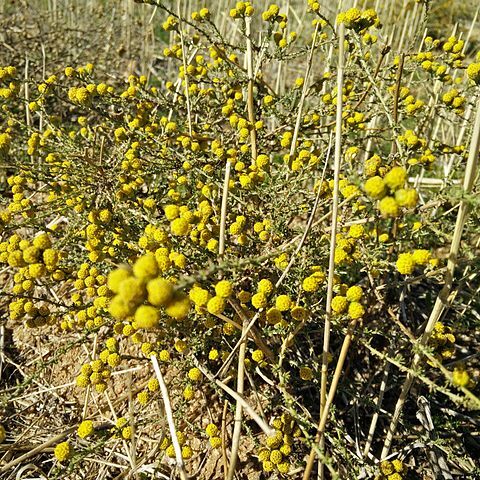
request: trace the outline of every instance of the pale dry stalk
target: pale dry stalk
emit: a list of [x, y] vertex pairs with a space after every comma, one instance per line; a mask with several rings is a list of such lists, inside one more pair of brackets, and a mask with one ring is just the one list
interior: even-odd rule
[[266, 423], [255, 411], [245, 399], [241, 396], [234, 390], [229, 387], [223, 382], [217, 379], [206, 370], [198, 361], [195, 357], [193, 357], [194, 363], [209, 380], [214, 383], [236, 400], [237, 402], [241, 403], [242, 407], [249, 415], [252, 419], [262, 430], [267, 436], [269, 436], [275, 433], [275, 430]]
[[[319, 452], [324, 452], [324, 446], [321, 441], [323, 437], [328, 420], [329, 411], [334, 399], [345, 361], [351, 342], [355, 328], [357, 323], [357, 319], [353, 319], [349, 325], [342, 346], [329, 390], [317, 429], [317, 433], [315, 439], [314, 444], [311, 450], [304, 473], [303, 480], [308, 480], [311, 474], [317, 453], [316, 444], [319, 443]], [[319, 470], [319, 474], [321, 475], [321, 470]], [[323, 465], [322, 460], [320, 465]]]
[[[189, 136], [192, 137], [192, 127], [191, 110], [191, 106], [189, 89], [189, 85], [187, 68], [187, 64], [185, 48], [183, 37], [182, 25], [180, 22], [179, 34], [180, 32], [180, 38], [182, 53], [182, 60], [184, 71], [185, 93], [187, 108], [187, 113], [189, 132]], [[181, 19], [180, 10], [180, 1], [178, 4], [178, 14], [179, 12], [178, 18]]]
[[[337, 102], [335, 136], [334, 177], [334, 184], [332, 202], [331, 225], [328, 276], [327, 283], [327, 288], [326, 311], [322, 352], [321, 380], [320, 395], [320, 418], [324, 414], [326, 402], [328, 361], [330, 338], [333, 290], [335, 265], [335, 252], [338, 216], [339, 194], [339, 183], [341, 159], [342, 124], [343, 102], [342, 94], [344, 79], [344, 67], [345, 63], [344, 54], [344, 50], [345, 32], [343, 23], [338, 25], [338, 54], [337, 77]], [[315, 457], [315, 452], [313, 448], [304, 473], [304, 480], [307, 480], [310, 476]], [[320, 443], [320, 450], [323, 451], [324, 444], [323, 435], [320, 435], [316, 443]], [[319, 476], [323, 479], [323, 463], [319, 464]]]
[[311, 69], [313, 61], [313, 55], [315, 47], [319, 26], [318, 22], [314, 30], [311, 48], [309, 54], [305, 71], [302, 91], [298, 107], [297, 117], [293, 134], [291, 146], [289, 154], [289, 159], [290, 165], [294, 158], [296, 150], [296, 145], [302, 119], [303, 107], [308, 90], [308, 85], [310, 74]]
[[[246, 44], [246, 58], [248, 77], [247, 102], [248, 115], [251, 126], [250, 136], [251, 142], [251, 148], [252, 164], [254, 164], [257, 157], [257, 138], [255, 124], [255, 117], [253, 91], [254, 86], [253, 57], [251, 37], [251, 17], [246, 17], [245, 22]], [[227, 480], [232, 480], [234, 475], [237, 464], [242, 425], [243, 408], [241, 401], [237, 400], [234, 421], [234, 428], [232, 438], [232, 445]], [[240, 345], [238, 353], [237, 382], [237, 392], [239, 396], [243, 395], [244, 391], [245, 361], [247, 338], [246, 334], [244, 339]], [[242, 324], [242, 338], [248, 325], [248, 318], [244, 317]], [[228, 183], [224, 186], [228, 191]]]
[[178, 439], [175, 426], [172, 409], [169, 397], [168, 390], [159, 366], [158, 361], [155, 355], [151, 355], [151, 359], [154, 370], [159, 383], [161, 393], [163, 401], [171, 438], [175, 453], [176, 463], [181, 480], [188, 480], [188, 476], [186, 472], [181, 449]]

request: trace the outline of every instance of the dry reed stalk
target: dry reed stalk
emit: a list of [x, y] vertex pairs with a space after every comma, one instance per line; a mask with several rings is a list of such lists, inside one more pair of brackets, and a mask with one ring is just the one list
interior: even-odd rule
[[187, 64], [185, 48], [183, 36], [183, 27], [181, 21], [182, 17], [180, 14], [180, 7], [181, 1], [178, 4], [178, 17], [180, 22], [179, 29], [179, 33], [181, 45], [182, 53], [182, 60], [184, 71], [185, 93], [187, 109], [187, 117], [188, 121], [189, 133], [190, 139], [192, 136], [192, 127], [191, 108], [189, 88], [188, 74], [187, 69]]
[[308, 90], [308, 84], [312, 65], [313, 61], [313, 55], [315, 48], [316, 41], [319, 28], [319, 24], [317, 22], [313, 35], [312, 43], [308, 58], [304, 76], [304, 81], [301, 96], [299, 102], [297, 116], [294, 131], [293, 133], [291, 146], [289, 154], [289, 162], [290, 166], [294, 158], [296, 150], [296, 145], [302, 119], [303, 107]]
[[[320, 417], [322, 417], [326, 405], [327, 377], [330, 338], [333, 289], [335, 265], [335, 252], [338, 216], [339, 196], [339, 177], [340, 177], [342, 129], [343, 120], [342, 116], [343, 110], [343, 100], [342, 95], [338, 94], [337, 99], [335, 142], [334, 171], [334, 184], [332, 201], [331, 224], [328, 276], [327, 283], [326, 313], [325, 320], [322, 353], [321, 379], [320, 396]], [[343, 92], [344, 70], [345, 61], [344, 54], [345, 28], [342, 23], [338, 27], [338, 54], [337, 77], [337, 92]], [[312, 449], [311, 458], [307, 464], [304, 476], [304, 480], [309, 479], [315, 457], [315, 453]], [[321, 479], [324, 475], [324, 471], [321, 463], [319, 467], [319, 475]], [[323, 450], [323, 435], [319, 435], [320, 446], [320, 450]]]
[[[254, 86], [253, 57], [251, 35], [251, 17], [245, 17], [245, 24], [246, 46], [246, 59], [248, 76], [247, 99], [248, 118], [251, 125], [250, 137], [251, 141], [251, 154], [252, 164], [254, 164], [258, 154], [257, 149], [257, 137], [255, 125], [254, 96], [253, 90]], [[227, 476], [227, 480], [232, 480], [236, 469], [241, 434], [243, 410], [241, 401], [237, 400], [234, 421], [234, 428], [232, 438], [232, 443], [229, 467]], [[237, 378], [237, 392], [240, 397], [244, 392], [245, 362], [247, 335], [239, 347], [238, 355]], [[248, 325], [248, 318], [245, 316], [242, 323], [242, 338]], [[228, 182], [224, 187], [228, 190]]]
[[163, 401], [171, 438], [175, 453], [176, 463], [181, 480], [188, 480], [188, 476], [186, 472], [181, 449], [176, 432], [172, 409], [167, 388], [157, 360], [156, 356], [152, 354], [151, 359], [154, 370], [158, 380]]
[[61, 441], [71, 433], [75, 431], [77, 427], [70, 427], [70, 428], [59, 434], [51, 438], [44, 442], [40, 445], [34, 448], [0, 468], [0, 473], [6, 472], [10, 469], [37, 454], [52, 446], [57, 443]]
[[206, 370], [198, 361], [194, 356], [194, 363], [209, 380], [214, 383], [231, 396], [237, 401], [241, 403], [242, 407], [250, 416], [257, 424], [267, 436], [271, 435], [275, 432], [273, 428], [268, 425], [255, 411], [243, 397], [241, 396], [234, 390], [229, 387], [223, 382], [217, 379]]
[[[354, 330], [357, 323], [357, 319], [353, 319], [349, 325], [342, 346], [330, 387], [324, 406], [318, 426], [316, 436], [314, 442], [314, 446], [319, 443], [319, 449], [322, 453], [324, 450], [324, 444], [322, 444], [322, 440], [328, 418], [330, 407], [334, 399], [343, 367], [353, 335]], [[312, 447], [303, 476], [303, 480], [308, 480], [311, 474], [317, 453], [315, 448]], [[319, 468], [319, 476], [322, 476], [322, 470]], [[322, 461], [319, 465], [323, 465]]]

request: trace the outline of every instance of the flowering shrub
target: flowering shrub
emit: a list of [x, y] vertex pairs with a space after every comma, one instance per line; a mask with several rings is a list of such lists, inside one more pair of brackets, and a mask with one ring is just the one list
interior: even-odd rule
[[[233, 478], [238, 459], [253, 459], [247, 468], [273, 478], [302, 474], [307, 479], [317, 456], [333, 478], [359, 478], [360, 473], [392, 480], [430, 471], [426, 454], [403, 449], [411, 440], [393, 437], [396, 430], [427, 438], [433, 431], [415, 431], [415, 409], [404, 401], [426, 394], [438, 414], [439, 429], [450, 429], [445, 410], [479, 408], [476, 390], [478, 372], [472, 336], [478, 279], [478, 199], [474, 197], [480, 121], [476, 121], [480, 80], [480, 56], [457, 34], [446, 38], [414, 37], [415, 45], [392, 45], [376, 10], [352, 8], [333, 16], [318, 3], [309, 0], [302, 35], [293, 30], [294, 18], [274, 3], [262, 11], [254, 2], [238, 2], [228, 13], [229, 25], [237, 30], [238, 42], [222, 34], [208, 7], [181, 16], [157, 0], [144, 1], [143, 12], [163, 14], [162, 28], [171, 38], [161, 55], [168, 68], [159, 83], [140, 70], [121, 82], [92, 63], [59, 65], [41, 76], [24, 74], [21, 62], [0, 67], [0, 157], [5, 178], [2, 184], [0, 262], [4, 283], [5, 327], [15, 335], [30, 335], [59, 354], [33, 371], [29, 362], [21, 383], [7, 390], [5, 426], [0, 428], [0, 441], [16, 442], [15, 410], [34, 379], [73, 352], [62, 368], [71, 376], [65, 381], [79, 409], [69, 417], [54, 444], [54, 460], [48, 459], [48, 478], [74, 478], [95, 458], [116, 457], [101, 467], [112, 473], [170, 471], [174, 463], [182, 475], [198, 476], [205, 463], [223, 461], [225, 478]], [[444, 441], [454, 455], [471, 455], [452, 437]], [[297, 77], [280, 72], [295, 61]], [[468, 460], [454, 467], [472, 475]], [[2, 472], [22, 463], [8, 458]], [[428, 2], [416, 9], [428, 14]], [[453, 285], [454, 266], [461, 273]], [[400, 413], [406, 413], [405, 423], [398, 425]]]

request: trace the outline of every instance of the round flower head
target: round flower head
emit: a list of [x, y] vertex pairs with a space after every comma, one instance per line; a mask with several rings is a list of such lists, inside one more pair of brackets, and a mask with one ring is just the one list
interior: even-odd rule
[[406, 179], [406, 171], [404, 167], [398, 166], [393, 168], [385, 175], [384, 180], [385, 184], [393, 191], [394, 191], [404, 186]]
[[135, 323], [138, 328], [150, 329], [158, 327], [160, 315], [158, 310], [154, 306], [142, 305], [137, 308], [135, 315]]
[[412, 257], [415, 264], [422, 265], [427, 265], [431, 257], [431, 255], [429, 251], [424, 249], [418, 249], [413, 251]]
[[256, 349], [252, 354], [252, 359], [257, 363], [261, 363], [264, 359], [264, 353], [260, 350]]
[[211, 423], [209, 424], [208, 424], [205, 430], [208, 437], [213, 437], [218, 435], [219, 431], [218, 427], [215, 424]]
[[206, 306], [210, 297], [208, 290], [202, 288], [197, 286], [194, 286], [189, 292], [189, 297], [192, 302], [198, 307], [202, 307]]
[[233, 293], [233, 286], [231, 282], [227, 280], [221, 280], [216, 284], [215, 289], [216, 294], [218, 297], [227, 298]]
[[475, 84], [480, 85], [480, 63], [473, 63], [468, 66], [466, 71], [468, 76], [470, 80], [472, 80]]
[[284, 312], [289, 310], [291, 306], [291, 300], [289, 296], [287, 295], [279, 295], [276, 300], [275, 303], [276, 307], [280, 312]]
[[221, 297], [217, 296], [214, 296], [208, 301], [207, 306], [207, 310], [210, 314], [215, 315], [217, 315], [222, 314], [226, 304], [225, 303], [225, 299]]
[[128, 277], [118, 285], [118, 294], [122, 300], [126, 303], [138, 304], [142, 302], [145, 296], [145, 287], [141, 280], [134, 277]]
[[221, 447], [222, 443], [222, 442], [221, 438], [217, 436], [214, 436], [209, 438], [209, 442], [212, 448], [216, 449], [217, 448]]
[[368, 196], [374, 199], [380, 199], [384, 196], [386, 192], [385, 183], [381, 177], [377, 176], [373, 176], [366, 181], [364, 185], [364, 190]]
[[56, 459], [60, 462], [62, 462], [66, 461], [70, 457], [73, 452], [72, 448], [69, 443], [68, 441], [60, 443], [55, 447], [54, 451], [54, 455]]
[[351, 319], [357, 319], [362, 317], [364, 313], [364, 307], [358, 302], [355, 301], [351, 302], [348, 308], [348, 314]]
[[399, 272], [400, 273], [404, 275], [408, 275], [412, 274], [415, 266], [415, 263], [412, 254], [408, 253], [400, 253], [396, 263], [396, 267]]
[[301, 306], [295, 306], [291, 309], [290, 313], [293, 319], [297, 321], [303, 321], [307, 319], [309, 315], [309, 311], [305, 308]]
[[313, 372], [311, 368], [310, 367], [302, 366], [304, 367], [300, 367], [299, 374], [301, 379], [305, 381], [309, 381], [313, 379]]
[[357, 302], [361, 299], [363, 295], [363, 291], [361, 287], [359, 286], [352, 286], [347, 290], [346, 297], [349, 302]]
[[200, 370], [196, 367], [189, 369], [188, 375], [189, 379], [195, 382], [197, 382], [201, 380], [202, 376], [202, 374]]
[[274, 287], [271, 281], [267, 279], [260, 279], [259, 283], [257, 288], [258, 292], [264, 293], [267, 296], [272, 293]]
[[173, 235], [178, 236], [184, 236], [188, 234], [189, 230], [189, 225], [188, 221], [181, 217], [177, 218], [171, 222], [171, 231]]
[[399, 206], [403, 207], [412, 208], [416, 206], [418, 202], [418, 192], [414, 189], [405, 189], [401, 188], [395, 191], [395, 199]]
[[80, 438], [85, 438], [90, 435], [94, 432], [93, 422], [89, 420], [85, 420], [80, 424], [78, 428], [77, 433]]
[[157, 262], [154, 254], [147, 254], [138, 258], [133, 267], [133, 272], [136, 277], [140, 279], [145, 281], [156, 276], [159, 270]]
[[310, 276], [306, 278], [305, 278], [302, 283], [302, 288], [307, 292], [314, 292], [318, 290], [320, 286], [320, 282], [318, 278], [314, 276]]
[[379, 204], [379, 210], [383, 217], [394, 217], [398, 216], [399, 212], [399, 206], [398, 204], [393, 197], [387, 196], [382, 199]]
[[343, 313], [347, 308], [348, 303], [347, 302], [347, 298], [343, 296], [335, 296], [332, 300], [331, 305], [332, 311], [337, 314]]
[[453, 372], [452, 375], [452, 381], [455, 386], [462, 387], [466, 387], [469, 385], [470, 381], [470, 377], [468, 373], [465, 369], [461, 367], [461, 368], [456, 367]]
[[177, 320], [181, 320], [185, 318], [188, 314], [190, 310], [190, 300], [186, 294], [180, 292], [176, 292], [173, 297], [165, 307], [165, 313], [169, 316]]
[[251, 302], [253, 307], [257, 309], [261, 309], [266, 307], [268, 302], [266, 297], [264, 293], [263, 292], [259, 292], [252, 296]]
[[168, 304], [171, 300], [174, 294], [174, 289], [172, 284], [167, 280], [163, 278], [156, 278], [149, 281], [147, 285], [148, 300], [152, 305], [157, 306], [164, 306]]

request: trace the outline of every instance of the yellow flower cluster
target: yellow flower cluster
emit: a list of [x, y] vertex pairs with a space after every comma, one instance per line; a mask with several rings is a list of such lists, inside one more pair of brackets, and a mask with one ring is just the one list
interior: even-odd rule
[[380, 463], [380, 475], [379, 480], [400, 480], [404, 479], [407, 474], [408, 466], [399, 459], [394, 459], [393, 461], [385, 460]]
[[369, 9], [362, 11], [357, 8], [352, 8], [344, 12], [339, 13], [336, 20], [337, 24], [344, 23], [346, 28], [352, 29], [358, 32], [361, 32], [373, 26], [378, 27], [380, 23], [379, 19], [375, 10]]
[[367, 195], [373, 199], [379, 200], [378, 205], [378, 209], [383, 217], [397, 217], [400, 213], [400, 207], [411, 208], [416, 206], [418, 199], [418, 195], [415, 189], [404, 188], [406, 181], [407, 173], [404, 167], [397, 166], [392, 168], [385, 174], [383, 178], [377, 175], [371, 177], [366, 180], [364, 184], [364, 189]]
[[[359, 319], [364, 315], [365, 311], [364, 307], [360, 302], [363, 296], [363, 289], [359, 286], [352, 286], [345, 291], [345, 295], [336, 295], [332, 300], [331, 307], [333, 312], [338, 315], [347, 312], [350, 319]], [[343, 287], [342, 290], [346, 290]]]
[[434, 327], [432, 334], [429, 341], [429, 345], [433, 348], [435, 357], [441, 362], [445, 360], [451, 359], [454, 354], [455, 350], [455, 336], [452, 329], [441, 322], [437, 322]]
[[423, 249], [418, 249], [410, 253], [408, 252], [399, 254], [398, 258], [396, 262], [396, 267], [399, 273], [403, 275], [408, 275], [412, 274], [414, 270], [417, 265], [423, 266], [427, 265], [430, 261], [431, 257], [431, 253], [427, 250]]
[[118, 320], [131, 322], [133, 329], [150, 329], [158, 327], [161, 314], [159, 307], [163, 307], [166, 315], [176, 320], [182, 320], [187, 316], [190, 310], [190, 300], [183, 292], [174, 289], [171, 283], [162, 277], [158, 276], [161, 270], [155, 254], [149, 253], [138, 258], [131, 269], [125, 268], [118, 268], [109, 274], [107, 284], [110, 290], [116, 294], [111, 300], [108, 308], [111, 315]]
[[289, 473], [290, 469], [290, 464], [289, 457], [292, 452], [292, 448], [295, 438], [300, 436], [301, 432], [291, 415], [285, 412], [281, 417], [273, 419], [272, 424], [276, 432], [271, 436], [266, 438], [265, 442], [265, 446], [260, 448], [258, 452], [258, 458], [262, 463], [263, 471], [268, 473], [273, 472], [277, 472], [285, 475]]

